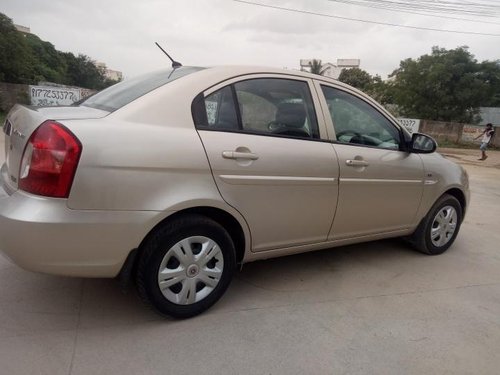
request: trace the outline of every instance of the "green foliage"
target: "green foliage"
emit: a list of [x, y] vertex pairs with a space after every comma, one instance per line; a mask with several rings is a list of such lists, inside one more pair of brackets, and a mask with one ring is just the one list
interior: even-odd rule
[[434, 47], [431, 54], [422, 56], [417, 59], [407, 59], [401, 62], [399, 68], [392, 73], [393, 81], [391, 85], [392, 96], [394, 103], [398, 105], [403, 115], [410, 117], [429, 119], [443, 121], [452, 121], [468, 123], [473, 123], [479, 120], [479, 107], [498, 102], [498, 86], [500, 75], [499, 62], [490, 62], [478, 63], [465, 46], [450, 50]]
[[33, 67], [35, 64], [31, 50], [24, 39], [23, 35], [16, 30], [10, 18], [0, 12], [0, 81], [4, 81], [14, 83], [31, 83], [33, 79]]
[[367, 90], [373, 82], [373, 77], [367, 72], [359, 68], [355, 68], [343, 69], [339, 75], [338, 80], [342, 82], [350, 85], [363, 91]]
[[63, 83], [65, 77], [66, 67], [67, 65], [65, 59], [59, 51], [57, 51], [51, 43], [43, 41], [37, 36], [32, 34], [27, 34], [24, 38], [33, 55], [36, 56], [36, 64], [33, 70], [34, 76], [33, 78], [34, 82], [45, 81], [59, 83]]
[[395, 115], [399, 117], [399, 113], [396, 113], [393, 103], [395, 102], [394, 97], [394, 91], [393, 84], [389, 81], [383, 81], [380, 76], [376, 75], [377, 76], [372, 77], [372, 81], [367, 89], [368, 94], [382, 104]]
[[479, 75], [482, 80], [487, 83], [487, 89], [486, 100], [480, 105], [486, 107], [500, 107], [500, 61], [498, 60], [496, 61], [483, 61], [480, 65], [480, 71]]
[[77, 56], [71, 53], [60, 52], [50, 43], [42, 40], [35, 35], [31, 34], [24, 35], [16, 30], [10, 18], [0, 12], [0, 81], [13, 83], [36, 84], [40, 81], [44, 81], [99, 90], [100, 90], [117, 82], [105, 77], [104, 70], [96, 66], [89, 57], [81, 54]]
[[311, 63], [310, 71], [311, 73], [321, 75], [322, 73], [322, 64], [320, 60], [313, 59]]
[[338, 80], [342, 82], [350, 85], [363, 91], [382, 104], [389, 104], [393, 103], [393, 90], [391, 84], [383, 81], [379, 75], [372, 76], [367, 72], [359, 68], [351, 68], [349, 69], [343, 69], [340, 74]]
[[109, 83], [104, 75], [104, 71], [96, 66], [88, 56], [81, 54], [75, 57], [72, 53], [66, 53], [64, 54], [67, 66], [66, 75], [66, 84], [95, 89], [100, 90], [116, 82]]

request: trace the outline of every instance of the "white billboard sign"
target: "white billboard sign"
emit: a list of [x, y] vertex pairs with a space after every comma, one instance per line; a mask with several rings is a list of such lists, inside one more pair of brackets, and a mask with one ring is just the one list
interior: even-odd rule
[[360, 59], [337, 59], [337, 66], [342, 67], [359, 67], [360, 65]]
[[[300, 62], [300, 66], [303, 67], [309, 67], [313, 64], [313, 60], [315, 59], [301, 59]], [[314, 60], [318, 61], [321, 65], [321, 60], [317, 59]]]
[[402, 118], [398, 118], [398, 120], [402, 126], [406, 128], [411, 134], [419, 131], [420, 121], [420, 119], [414, 119]]
[[37, 106], [59, 106], [70, 105], [80, 100], [81, 96], [80, 89], [74, 88], [70, 88], [51, 86], [40, 86], [30, 85], [29, 88], [30, 96], [31, 100], [31, 104]]

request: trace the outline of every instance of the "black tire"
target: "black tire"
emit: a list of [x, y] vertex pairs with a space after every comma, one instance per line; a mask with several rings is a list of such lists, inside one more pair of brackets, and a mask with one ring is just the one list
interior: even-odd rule
[[[436, 255], [441, 254], [447, 250], [453, 243], [459, 231], [463, 216], [461, 204], [456, 198], [447, 194], [443, 194], [435, 203], [424, 218], [422, 220], [414, 233], [410, 236], [409, 241], [415, 249], [425, 254], [432, 255]], [[454, 232], [450, 237], [446, 237], [446, 242], [441, 246], [434, 244], [431, 235], [433, 224], [436, 224], [435, 219], [440, 211], [444, 210], [446, 207], [450, 207], [454, 209], [456, 213], [456, 224]]]
[[[233, 276], [236, 266], [234, 244], [229, 234], [220, 224], [204, 216], [191, 214], [174, 219], [157, 228], [154, 233], [147, 238], [141, 246], [137, 272], [137, 285], [138, 291], [143, 300], [149, 304], [161, 314], [167, 315], [176, 318], [188, 318], [200, 314], [217, 302], [227, 289]], [[197, 278], [199, 276], [187, 276], [188, 270], [182, 263], [172, 266], [176, 269], [186, 269], [186, 275], [182, 275], [183, 280], [172, 286], [160, 289], [159, 279], [160, 266], [164, 266], [165, 262], [171, 262], [170, 255], [174, 246], [178, 245], [180, 241], [187, 239], [192, 242], [195, 237], [211, 239], [217, 246], [212, 249], [220, 249], [220, 252], [216, 250], [218, 260], [214, 257], [210, 262], [214, 261], [214, 267], [219, 263], [223, 264], [221, 275], [216, 286], [212, 289]], [[178, 297], [184, 288], [188, 289], [186, 280], [196, 285], [194, 295], [198, 296], [199, 288], [209, 290], [208, 294], [198, 301], [181, 304], [169, 300], [176, 292]], [[199, 244], [192, 243], [192, 254], [196, 253], [194, 246]], [[203, 267], [199, 266], [199, 270], [200, 278]], [[180, 248], [184, 254], [184, 245], [180, 245]], [[174, 277], [165, 281], [170, 282]], [[187, 296], [192, 295], [189, 290]], [[171, 266], [166, 265], [164, 270]], [[207, 262], [205, 269], [209, 267]], [[176, 254], [173, 258], [175, 263]]]

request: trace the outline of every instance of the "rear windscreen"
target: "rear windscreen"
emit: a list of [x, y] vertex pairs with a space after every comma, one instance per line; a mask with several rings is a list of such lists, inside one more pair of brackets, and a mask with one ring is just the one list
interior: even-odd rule
[[167, 69], [139, 76], [116, 84], [90, 97], [79, 105], [81, 105], [112, 112], [120, 108], [147, 93], [157, 88], [188, 74], [204, 69], [199, 67], [180, 67], [175, 69]]

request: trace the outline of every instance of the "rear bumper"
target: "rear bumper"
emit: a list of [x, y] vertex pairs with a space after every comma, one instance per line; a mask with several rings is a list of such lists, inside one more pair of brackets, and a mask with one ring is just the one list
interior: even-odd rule
[[117, 211], [73, 210], [68, 208], [65, 199], [56, 199], [34, 196], [18, 190], [10, 195], [0, 182], [0, 251], [22, 268], [32, 271], [69, 276], [88, 277], [116, 277], [131, 250], [138, 247], [142, 240], [158, 220], [159, 212], [153, 211]]

